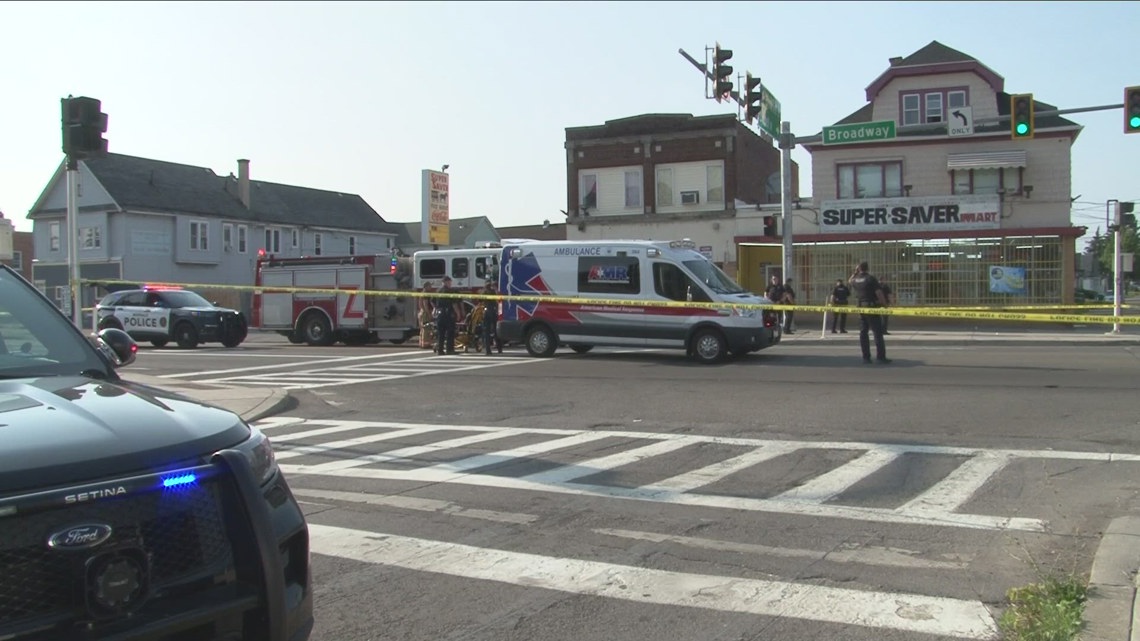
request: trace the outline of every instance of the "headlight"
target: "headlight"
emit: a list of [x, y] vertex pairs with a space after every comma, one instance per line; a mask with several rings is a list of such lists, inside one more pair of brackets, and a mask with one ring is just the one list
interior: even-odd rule
[[753, 308], [733, 307], [732, 310], [733, 315], [735, 316], [747, 318], [755, 318], [757, 315], [757, 310]]
[[251, 435], [248, 440], [235, 448], [244, 453], [248, 459], [254, 475], [260, 485], [267, 483], [277, 470], [273, 450], [269, 439], [261, 431], [251, 427]]

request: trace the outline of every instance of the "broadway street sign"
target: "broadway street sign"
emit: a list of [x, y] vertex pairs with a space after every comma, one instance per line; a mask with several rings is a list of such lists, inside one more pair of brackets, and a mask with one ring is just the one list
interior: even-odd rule
[[832, 126], [823, 128], [822, 139], [823, 144], [830, 145], [860, 143], [889, 140], [896, 138], [896, 124], [892, 120]]

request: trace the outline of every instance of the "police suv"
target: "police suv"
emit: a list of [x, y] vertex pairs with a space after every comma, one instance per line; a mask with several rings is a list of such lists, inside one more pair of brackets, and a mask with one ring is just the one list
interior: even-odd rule
[[243, 314], [236, 310], [217, 307], [198, 294], [190, 291], [172, 288], [146, 288], [118, 291], [105, 297], [96, 305], [97, 329], [113, 328], [125, 330], [133, 339], [148, 341], [156, 347], [163, 347], [172, 339], [180, 348], [193, 349], [201, 342], [220, 342], [227, 347], [236, 347], [246, 338], [248, 330], [247, 322]]

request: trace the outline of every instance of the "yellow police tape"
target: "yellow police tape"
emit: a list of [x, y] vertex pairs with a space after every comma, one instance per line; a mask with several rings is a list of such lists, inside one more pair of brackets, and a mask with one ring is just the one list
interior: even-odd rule
[[[426, 292], [407, 290], [360, 290], [350, 289], [231, 285], [196, 283], [172, 283], [148, 281], [147, 286], [158, 288], [166, 287], [188, 289], [223, 289], [243, 291], [252, 291], [256, 294], [278, 294], [359, 295], [402, 298], [451, 298], [463, 300], [494, 300], [516, 302], [540, 302], [566, 304], [653, 307], [681, 307], [719, 309], [748, 309], [803, 312], [842, 313], [958, 319], [1022, 321], [1029, 322], [1114, 324], [1140, 325], [1140, 316], [1125, 316], [1047, 313], [1030, 313], [1023, 311], [984, 311], [993, 310], [1101, 309], [1112, 305], [1060, 305], [1022, 306], [1009, 308], [917, 307], [867, 308], [852, 306], [759, 304], [749, 303], [729, 304], [718, 302], [639, 300], [558, 296], [493, 295], [467, 292]], [[119, 284], [137, 286], [137, 281], [102, 279], [82, 279], [81, 283], [87, 285], [106, 285]]]

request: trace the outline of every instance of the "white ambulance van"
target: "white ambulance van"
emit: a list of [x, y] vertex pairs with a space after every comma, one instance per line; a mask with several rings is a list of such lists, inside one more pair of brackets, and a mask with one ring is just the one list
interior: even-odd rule
[[[534, 241], [522, 244], [504, 244], [500, 260], [499, 291], [502, 295], [537, 298], [533, 300], [506, 300], [500, 305], [499, 336], [505, 342], [522, 342], [532, 356], [551, 357], [559, 346], [567, 346], [580, 354], [598, 345], [682, 349], [700, 363], [717, 363], [729, 355], [738, 356], [777, 344], [782, 339], [776, 312], [754, 307], [743, 308], [739, 305], [769, 305], [768, 298], [747, 292], [695, 248], [693, 241], [602, 240], [598, 241]], [[712, 306], [687, 306], [691, 303], [718, 303]]]

